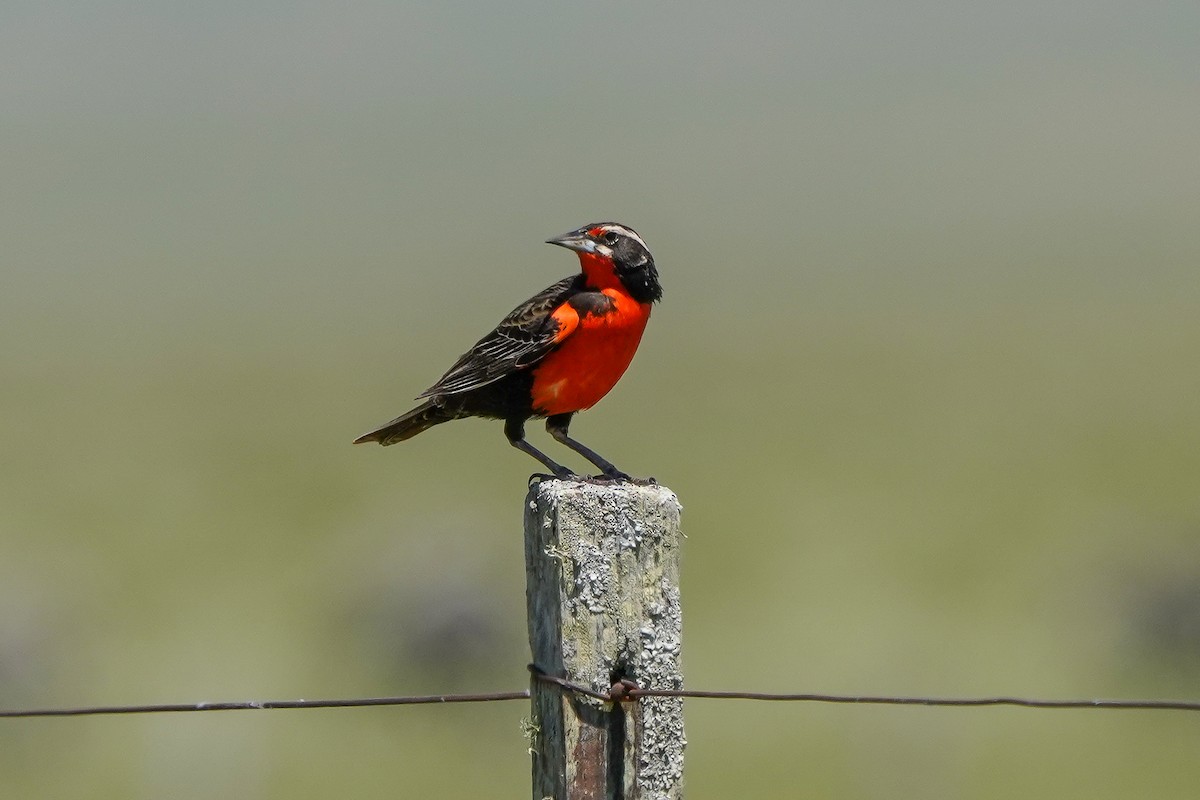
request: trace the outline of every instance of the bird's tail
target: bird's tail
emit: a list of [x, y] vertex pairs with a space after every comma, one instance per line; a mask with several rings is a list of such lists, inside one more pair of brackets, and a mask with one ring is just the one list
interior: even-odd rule
[[435, 425], [452, 420], [455, 415], [429, 401], [376, 429], [366, 433], [354, 440], [354, 444], [369, 442], [373, 441], [385, 446], [406, 440]]

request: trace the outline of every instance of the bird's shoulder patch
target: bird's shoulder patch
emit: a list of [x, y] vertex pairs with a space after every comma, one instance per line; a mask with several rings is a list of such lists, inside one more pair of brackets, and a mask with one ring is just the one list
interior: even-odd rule
[[581, 291], [572, 295], [567, 302], [577, 313], [581, 317], [590, 315], [595, 316], [603, 316], [609, 314], [615, 309], [616, 303], [611, 297], [599, 291]]

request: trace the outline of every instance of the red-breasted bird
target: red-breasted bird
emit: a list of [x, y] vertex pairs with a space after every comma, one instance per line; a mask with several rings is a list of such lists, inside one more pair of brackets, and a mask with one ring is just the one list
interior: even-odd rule
[[560, 280], [513, 310], [498, 326], [462, 355], [437, 383], [417, 397], [426, 401], [402, 416], [356, 439], [355, 443], [374, 441], [386, 446], [408, 439], [435, 425], [468, 416], [503, 419], [509, 443], [538, 460], [558, 478], [574, 475], [524, 439], [524, 422], [533, 417], [546, 418], [546, 429], [555, 439], [574, 450], [612, 479], [629, 479], [625, 473], [581, 443], [567, 436], [573, 414], [594, 405], [611, 390], [632, 361], [654, 304], [663, 295], [653, 257], [641, 237], [629, 227], [612, 222], [590, 224], [546, 242], [577, 251], [582, 272]]

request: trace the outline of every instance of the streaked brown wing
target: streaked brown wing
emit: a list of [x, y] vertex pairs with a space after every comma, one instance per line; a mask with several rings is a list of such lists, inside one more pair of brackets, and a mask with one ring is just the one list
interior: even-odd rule
[[581, 287], [583, 275], [575, 275], [560, 280], [516, 308], [491, 332], [460, 357], [438, 382], [417, 397], [418, 399], [437, 395], [458, 394], [488, 385], [515, 371], [536, 363], [555, 347], [559, 328], [558, 322], [550, 315]]

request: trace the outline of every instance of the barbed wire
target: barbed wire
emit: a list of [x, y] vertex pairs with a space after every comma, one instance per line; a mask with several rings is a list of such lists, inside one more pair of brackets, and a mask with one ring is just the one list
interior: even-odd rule
[[[531, 664], [529, 670], [534, 681], [607, 703], [632, 702], [645, 698], [675, 698], [874, 705], [944, 707], [976, 707], [1003, 706], [1042, 709], [1098, 709], [1123, 710], [1200, 711], [1200, 701], [1163, 700], [1091, 699], [1071, 700], [1026, 698], [1005, 696], [965, 697], [941, 697], [870, 695], [846, 695], [815, 693], [779, 693], [642, 688], [627, 680], [614, 683], [606, 693], [546, 673]], [[213, 711], [377, 707], [390, 706], [496, 702], [528, 700], [532, 694], [529, 690], [505, 692], [400, 696], [341, 699], [208, 702], [4, 710], [0, 710], [0, 718], [63, 717]]]

